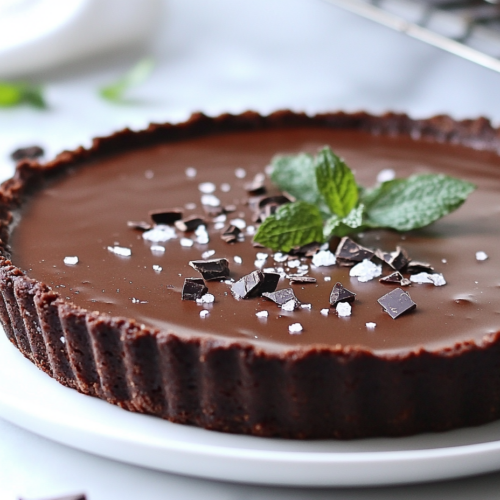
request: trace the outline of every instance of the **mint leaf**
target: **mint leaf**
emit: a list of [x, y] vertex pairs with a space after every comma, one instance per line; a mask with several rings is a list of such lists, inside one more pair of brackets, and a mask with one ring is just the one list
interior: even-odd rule
[[42, 93], [42, 87], [38, 85], [32, 84], [25, 82], [0, 82], [0, 107], [12, 107], [24, 104], [27, 104], [39, 108], [47, 108]]
[[340, 217], [346, 217], [356, 205], [358, 201], [358, 188], [353, 174], [349, 167], [337, 156], [335, 155], [329, 147], [325, 147], [317, 154], [315, 162], [315, 170], [317, 187], [319, 191], [332, 213]]
[[359, 206], [351, 210], [347, 217], [341, 218], [336, 215], [331, 216], [325, 223], [324, 230], [324, 239], [327, 240], [334, 236], [342, 237], [355, 232], [358, 232], [365, 228], [364, 221], [364, 212], [365, 208], [363, 204], [360, 204]]
[[124, 95], [129, 89], [142, 83], [150, 76], [154, 67], [154, 60], [149, 57], [142, 59], [120, 78], [116, 81], [100, 89], [100, 94], [103, 98], [115, 102], [123, 101]]
[[273, 158], [271, 164], [272, 168], [271, 179], [281, 190], [290, 194], [298, 200], [303, 201], [317, 205], [321, 203], [322, 198], [317, 188], [315, 173], [315, 165], [313, 156], [306, 153], [302, 153], [297, 155], [283, 156], [277, 156]]
[[313, 242], [323, 242], [323, 222], [320, 210], [315, 205], [302, 201], [286, 204], [280, 207], [274, 215], [267, 217], [258, 229], [254, 237], [254, 241], [274, 250], [279, 250], [286, 252], [297, 246], [301, 246]]
[[404, 231], [420, 228], [428, 225], [458, 208], [476, 187], [471, 183], [445, 175], [424, 174], [411, 176], [407, 179], [397, 179], [385, 182], [379, 186], [365, 193], [362, 200], [366, 207], [367, 223], [372, 227], [384, 227]]

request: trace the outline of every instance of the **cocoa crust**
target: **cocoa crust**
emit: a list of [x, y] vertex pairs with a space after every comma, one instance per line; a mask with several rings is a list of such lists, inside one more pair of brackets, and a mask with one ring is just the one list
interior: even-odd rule
[[160, 331], [125, 318], [116, 318], [79, 308], [21, 271], [10, 261], [9, 236], [23, 201], [54, 177], [97, 158], [129, 150], [208, 134], [229, 133], [233, 131], [314, 126], [363, 130], [374, 134], [401, 135], [438, 142], [462, 144], [474, 148], [500, 152], [500, 132], [485, 119], [455, 121], [446, 115], [418, 121], [397, 113], [374, 116], [364, 113], [328, 113], [311, 117], [281, 110], [265, 117], [249, 112], [236, 116], [227, 114], [214, 118], [195, 113], [186, 123], [153, 125], [138, 133], [126, 129], [109, 137], [95, 139], [91, 148], [62, 153], [44, 166], [35, 161], [20, 161], [14, 177], [0, 187], [0, 319], [9, 340], [38, 367], [64, 385], [132, 411], [154, 415], [176, 422], [227, 432], [298, 439], [325, 438], [347, 439], [374, 436], [400, 436], [481, 424], [500, 418], [500, 331], [486, 336], [481, 343], [463, 342], [446, 349], [430, 352], [421, 349], [396, 355], [378, 355], [360, 348], [335, 348], [319, 345], [272, 353], [246, 342], [204, 337], [185, 338], [173, 332]]

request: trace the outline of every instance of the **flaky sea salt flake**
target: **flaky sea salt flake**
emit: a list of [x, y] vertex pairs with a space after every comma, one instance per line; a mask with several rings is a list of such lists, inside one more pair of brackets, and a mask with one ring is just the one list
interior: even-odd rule
[[488, 255], [483, 251], [479, 251], [475, 254], [477, 262], [478, 261], [484, 261], [488, 259]]
[[66, 256], [63, 261], [65, 265], [76, 265], [79, 261], [78, 257], [76, 256]]
[[375, 278], [379, 277], [382, 273], [382, 266], [375, 264], [368, 259], [364, 259], [363, 261], [351, 268], [350, 272], [350, 276], [357, 277], [359, 282], [367, 282]]
[[268, 311], [260, 311], [256, 313], [256, 316], [259, 318], [267, 318], [269, 315]]
[[152, 229], [148, 231], [142, 232], [142, 238], [147, 241], [156, 242], [164, 242], [173, 239], [177, 238], [175, 231], [172, 227], [165, 225], [159, 224]]
[[163, 268], [160, 266], [156, 264], [152, 266], [154, 271], [157, 272], [161, 272]]
[[116, 255], [127, 257], [131, 256], [132, 252], [130, 248], [123, 247], [117, 246], [109, 246], [108, 245], [107, 250]]
[[336, 264], [336, 260], [335, 256], [331, 251], [327, 250], [321, 250], [313, 256], [312, 260], [312, 264], [317, 267], [327, 266], [331, 266]]
[[370, 329], [374, 329], [376, 327], [376, 323], [372, 322], [367, 322], [366, 325], [367, 328]]
[[205, 318], [211, 313], [207, 310], [205, 309], [201, 311], [200, 312], [200, 318]]
[[214, 183], [210, 182], [203, 182], [198, 185], [198, 188], [200, 192], [205, 194], [209, 194], [213, 193], [216, 189], [216, 187]]
[[293, 335], [296, 334], [300, 334], [303, 330], [303, 328], [301, 324], [299, 323], [296, 323], [289, 325], [289, 333]]
[[320, 313], [325, 316], [328, 316], [329, 314], [329, 309], [325, 308], [323, 309], [321, 309]]
[[386, 182], [392, 180], [396, 177], [396, 175], [395, 170], [387, 168], [389, 169], [384, 169], [379, 172], [377, 176], [377, 182], [380, 183]]
[[351, 314], [352, 308], [350, 303], [346, 302], [339, 302], [336, 307], [336, 310], [339, 317], [347, 317], [351, 316]]
[[242, 264], [243, 261], [241, 257], [239, 256], [234, 256], [233, 259], [236, 264]]
[[206, 206], [218, 207], [221, 203], [219, 199], [215, 195], [211, 194], [203, 194], [201, 197], [201, 203]]
[[192, 247], [194, 243], [194, 241], [188, 238], [181, 238], [180, 243], [181, 246], [184, 247]]

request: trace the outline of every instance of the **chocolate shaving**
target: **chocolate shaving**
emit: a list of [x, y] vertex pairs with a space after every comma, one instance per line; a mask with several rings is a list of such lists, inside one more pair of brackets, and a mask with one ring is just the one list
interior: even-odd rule
[[224, 258], [218, 259], [200, 260], [194, 261], [190, 261], [189, 265], [202, 274], [203, 278], [207, 281], [210, 281], [220, 279], [224, 279], [229, 277], [229, 265], [228, 260]]
[[345, 302], [351, 303], [355, 301], [356, 294], [352, 292], [347, 289], [338, 281], [334, 286], [330, 295], [330, 303], [331, 307], [335, 307], [338, 303]]
[[266, 292], [262, 294], [262, 296], [274, 302], [278, 305], [281, 306], [290, 301], [291, 300], [295, 300], [297, 307], [300, 303], [296, 297], [292, 288], [286, 288], [288, 289], [283, 289], [268, 293]]
[[412, 261], [407, 265], [406, 270], [409, 274], [417, 274], [421, 272], [426, 272], [430, 274], [434, 273], [435, 271], [434, 267], [432, 266], [428, 263], [417, 261]]
[[359, 262], [361, 262], [365, 259], [371, 259], [374, 255], [373, 251], [360, 245], [348, 237], [343, 237], [340, 241], [335, 253], [337, 262], [340, 266], [349, 267]]
[[377, 300], [379, 303], [390, 316], [395, 319], [402, 315], [415, 309], [416, 308], [416, 304], [411, 298], [409, 294], [400, 288], [397, 288]]
[[170, 225], [181, 219], [183, 214], [182, 210], [178, 209], [159, 209], [157, 210], [149, 211], [149, 215], [152, 221], [156, 224], [161, 224]]
[[31, 146], [17, 149], [11, 153], [11, 159], [15, 161], [19, 161], [25, 159], [36, 159], [44, 155], [44, 149], [39, 146], [33, 145], [35, 146]]
[[290, 280], [290, 284], [299, 284], [316, 283], [317, 279], [313, 277], [307, 276], [291, 275], [286, 276]]
[[404, 278], [402, 274], [398, 271], [396, 271], [391, 274], [387, 276], [383, 277], [379, 279], [379, 282], [383, 283], [392, 284], [398, 284], [402, 286], [409, 286], [412, 282], [406, 278]]
[[188, 232], [193, 231], [200, 226], [205, 224], [205, 220], [195, 215], [175, 222], [175, 227], [179, 230], [184, 232]]
[[144, 221], [127, 221], [127, 226], [130, 228], [139, 230], [143, 231], [147, 231], [151, 229], [152, 229], [152, 225]]
[[182, 294], [182, 300], [190, 300], [194, 301], [200, 298], [209, 291], [205, 284], [203, 278], [186, 278], [183, 285]]
[[224, 229], [223, 233], [221, 235], [221, 239], [227, 243], [233, 243], [237, 241], [241, 231], [239, 228], [233, 225], [229, 225], [228, 227]]

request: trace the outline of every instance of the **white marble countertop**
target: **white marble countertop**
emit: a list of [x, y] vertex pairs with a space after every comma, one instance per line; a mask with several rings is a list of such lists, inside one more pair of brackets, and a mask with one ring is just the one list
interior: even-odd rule
[[[0, 178], [7, 178], [14, 168], [8, 154], [19, 146], [39, 144], [45, 147], [49, 157], [64, 149], [88, 144], [93, 136], [104, 135], [127, 126], [135, 129], [144, 127], [150, 122], [181, 121], [195, 111], [214, 114], [252, 109], [265, 113], [284, 107], [313, 113], [329, 110], [366, 110], [376, 113], [392, 110], [420, 117], [446, 113], [458, 118], [485, 116], [500, 124], [499, 75], [342, 11], [319, 0], [211, 0], [166, 0], [158, 30], [149, 44], [131, 49], [118, 51], [36, 75], [35, 79], [45, 84], [49, 110], [41, 111], [24, 108], [0, 109]], [[500, 473], [457, 481], [388, 488], [303, 490], [227, 484], [172, 475], [123, 464], [74, 450], [39, 437], [0, 419], [0, 500], [33, 499], [86, 491], [89, 500], [176, 499], [303, 499], [383, 500], [420, 498], [481, 499], [496, 498], [500, 483]], [[158, 64], [148, 82], [130, 92], [130, 103], [115, 106], [99, 98], [96, 89], [119, 75], [143, 55], [153, 55]]]

